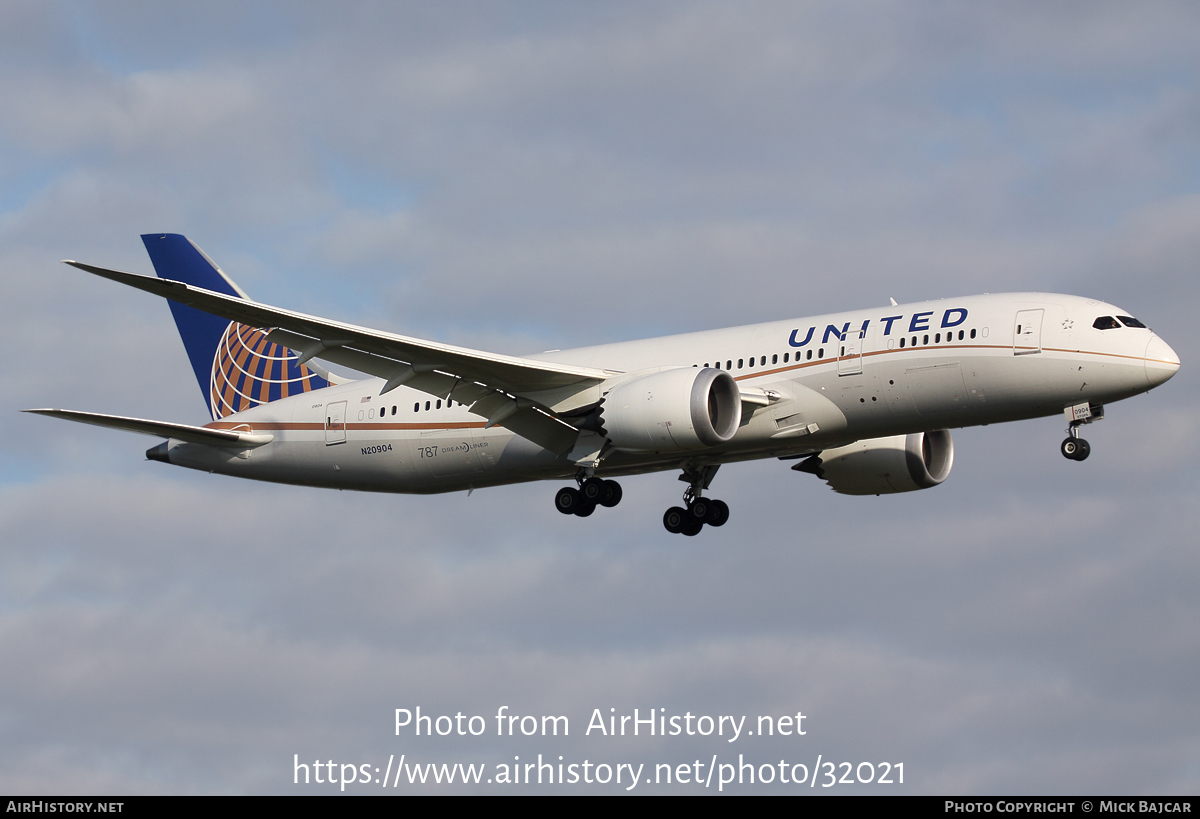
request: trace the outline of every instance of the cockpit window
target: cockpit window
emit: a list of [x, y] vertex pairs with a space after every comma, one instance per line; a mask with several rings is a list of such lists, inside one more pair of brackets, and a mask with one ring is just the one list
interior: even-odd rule
[[1113, 329], [1117, 329], [1121, 327], [1117, 320], [1110, 316], [1101, 316], [1094, 321], [1092, 326], [1096, 329], [1102, 330]]
[[1117, 317], [1126, 327], [1146, 329], [1144, 324], [1135, 318], [1127, 316], [1119, 316]]

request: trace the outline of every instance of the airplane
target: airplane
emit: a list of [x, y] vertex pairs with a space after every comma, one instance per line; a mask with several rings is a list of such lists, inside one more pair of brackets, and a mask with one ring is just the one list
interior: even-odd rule
[[[684, 505], [668, 508], [662, 522], [670, 533], [692, 536], [729, 520], [729, 505], [705, 495], [721, 464], [758, 459], [796, 460], [791, 469], [817, 476], [842, 495], [877, 495], [933, 488], [948, 478], [955, 457], [950, 429], [1064, 414], [1068, 430], [1060, 450], [1066, 458], [1083, 462], [1091, 451], [1078, 429], [1103, 418], [1105, 405], [1148, 391], [1175, 375], [1181, 360], [1165, 341], [1126, 311], [1095, 299], [1047, 293], [988, 294], [849, 312], [512, 357], [379, 331], [256, 303], [192, 242], [178, 233], [141, 236], [157, 276], [138, 275], [66, 260], [67, 265], [166, 298], [213, 420], [200, 426], [59, 409], [34, 409], [27, 412], [164, 438], [145, 453], [150, 460], [226, 475], [288, 484], [395, 493], [440, 493], [539, 480], [568, 481], [553, 500], [560, 513], [584, 517], [621, 502], [620, 476], [680, 470]], [[318, 359], [365, 375], [354, 381], [328, 371]]]

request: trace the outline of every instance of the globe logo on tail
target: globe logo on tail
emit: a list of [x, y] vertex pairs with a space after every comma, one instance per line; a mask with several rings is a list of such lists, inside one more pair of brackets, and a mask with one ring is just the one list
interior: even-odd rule
[[211, 410], [214, 420], [286, 397], [328, 386], [329, 382], [314, 372], [306, 365], [297, 365], [298, 355], [287, 347], [268, 342], [266, 333], [260, 329], [230, 321], [223, 334], [214, 356], [209, 389]]

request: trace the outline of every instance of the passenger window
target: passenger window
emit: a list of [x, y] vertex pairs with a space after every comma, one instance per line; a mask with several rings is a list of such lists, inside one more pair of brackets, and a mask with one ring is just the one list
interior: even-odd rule
[[738, 369], [742, 369], [743, 365], [744, 359], [739, 359], [737, 365]]
[[923, 336], [922, 344], [928, 345], [929, 341], [929, 337], [927, 334]]
[[732, 369], [732, 360], [727, 360], [726, 365], [726, 370], [728, 370]]
[[766, 363], [766, 357], [762, 356], [760, 361], [760, 365], [765, 365]]
[[772, 363], [773, 365], [778, 363], [778, 355], [773, 353], [772, 358]]
[[964, 331], [960, 330], [959, 332], [958, 330], [958, 340], [963, 340], [964, 338]]
[[1144, 324], [1135, 318], [1127, 316], [1116, 316], [1125, 326], [1132, 328], [1148, 329]]
[[808, 350], [806, 354], [806, 358], [807, 360], [811, 360], [813, 354], [811, 349], [809, 350]]
[[900, 348], [904, 348], [906, 339], [902, 337], [900, 340]]
[[939, 333], [935, 335], [935, 343], [940, 343], [941, 339], [941, 337], [940, 333]]
[[788, 363], [789, 359], [789, 353], [785, 353], [783, 359], [784, 363]]
[[823, 357], [823, 347], [818, 349], [818, 359], [822, 359]]
[[754, 358], [753, 356], [749, 358], [749, 367], [752, 367], [751, 368], [755, 366], [755, 356]]
[[971, 340], [976, 338], [976, 330], [971, 328], [970, 332], [970, 336]]
[[431, 402], [427, 401], [425, 403], [425, 409], [426, 411], [430, 410]]
[[419, 402], [414, 404], [414, 412], [419, 412], [420, 407]]

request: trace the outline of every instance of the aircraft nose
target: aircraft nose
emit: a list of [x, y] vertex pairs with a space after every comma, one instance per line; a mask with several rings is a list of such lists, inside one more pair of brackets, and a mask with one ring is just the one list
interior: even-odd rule
[[1156, 334], [1152, 334], [1144, 355], [1146, 376], [1151, 387], [1157, 386], [1167, 381], [1177, 372], [1180, 366], [1180, 359], [1173, 349]]

